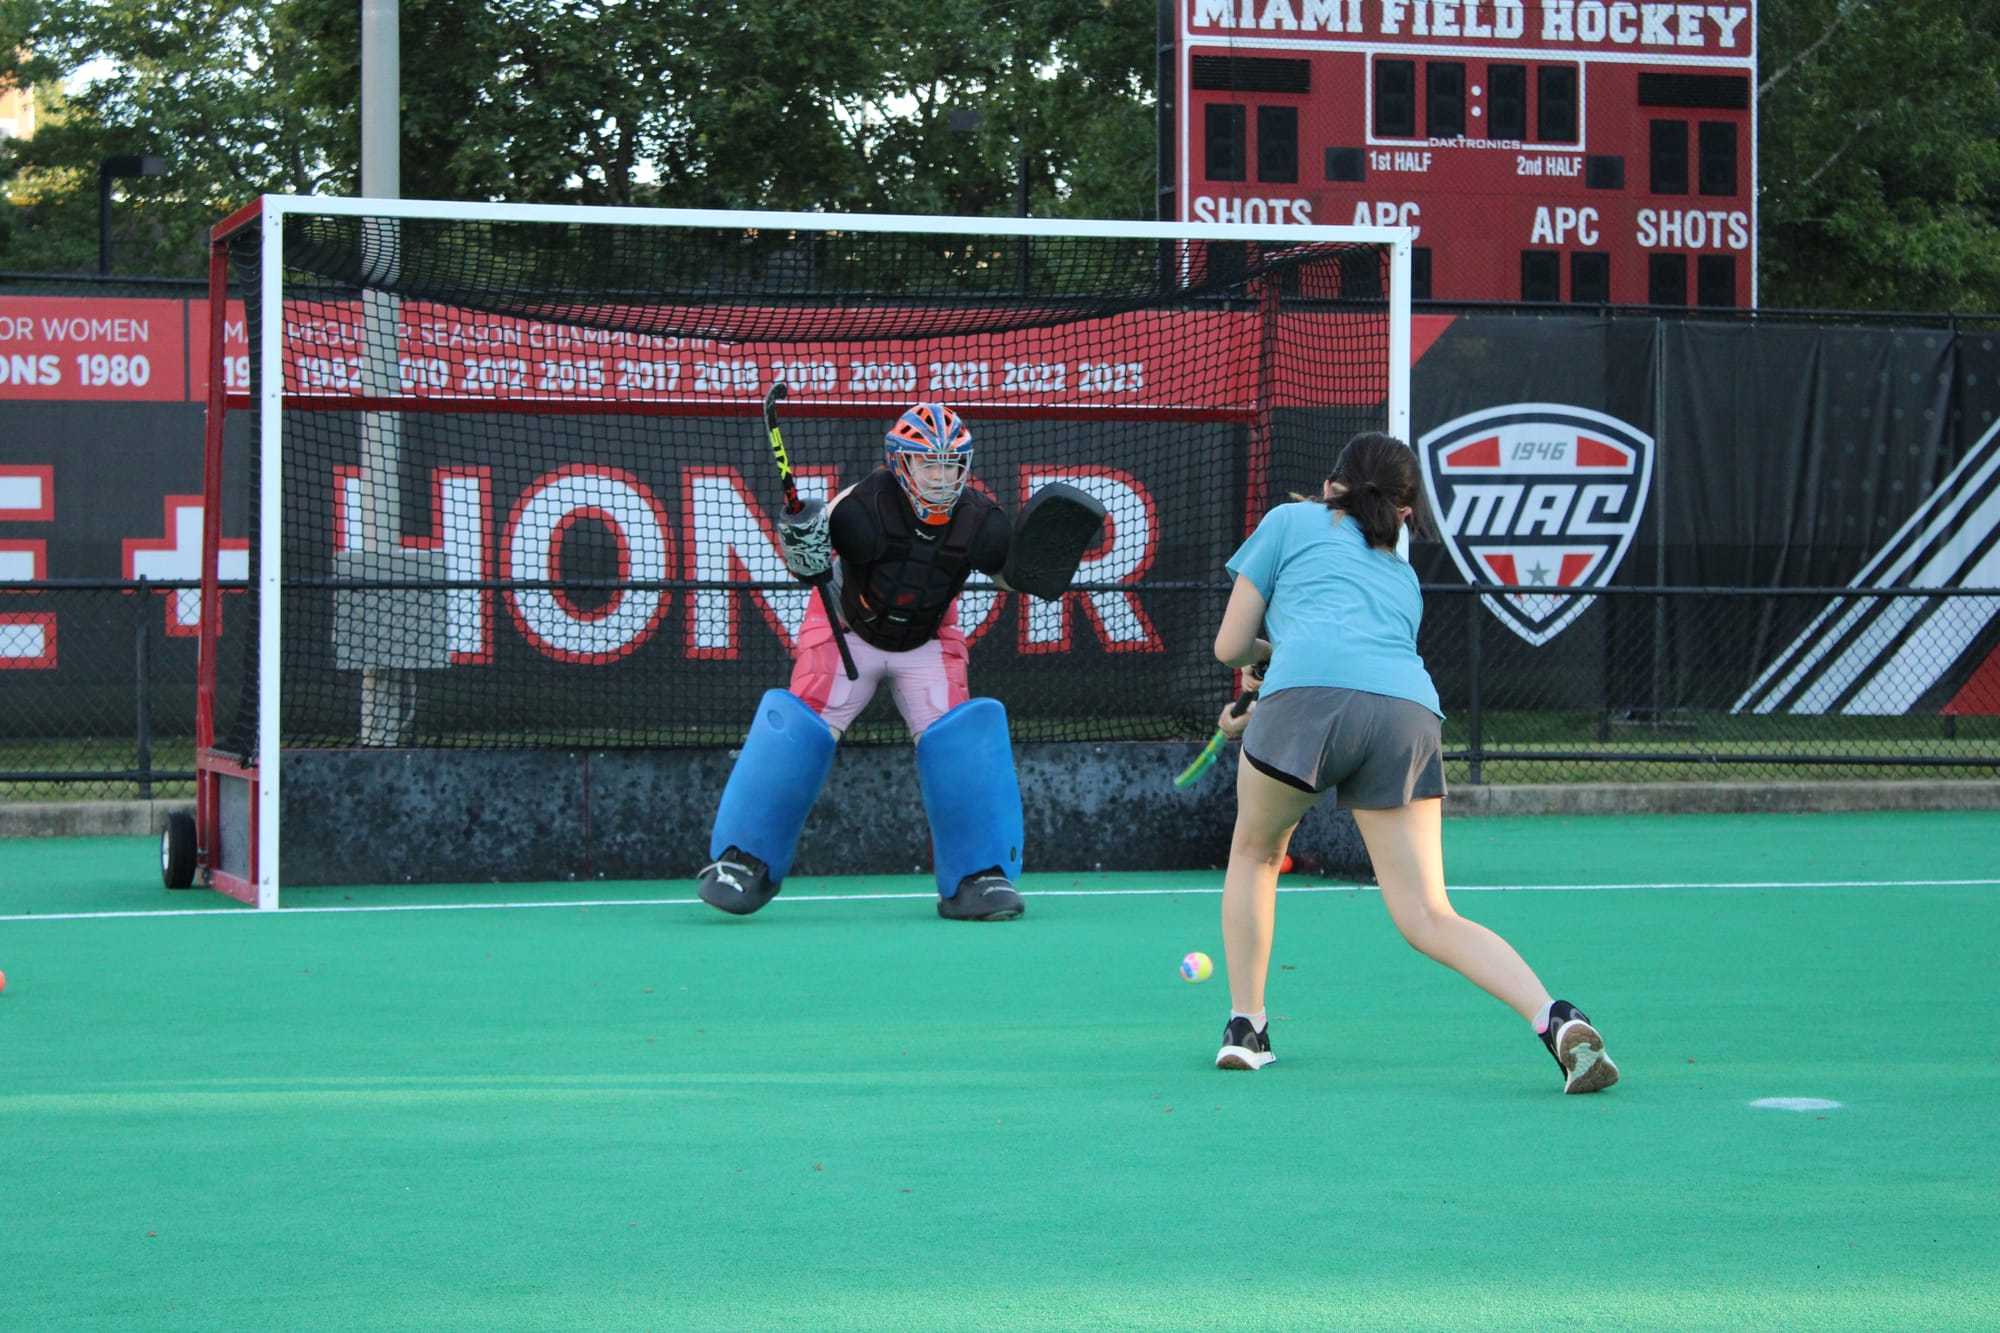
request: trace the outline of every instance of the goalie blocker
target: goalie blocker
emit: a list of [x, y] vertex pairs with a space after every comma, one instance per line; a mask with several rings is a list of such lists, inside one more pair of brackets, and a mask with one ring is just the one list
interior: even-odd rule
[[1098, 499], [1068, 483], [1055, 482], [1045, 485], [1030, 498], [1017, 515], [1001, 579], [1010, 587], [1048, 601], [1059, 599], [1069, 588], [1084, 555], [1099, 538], [1107, 513]]

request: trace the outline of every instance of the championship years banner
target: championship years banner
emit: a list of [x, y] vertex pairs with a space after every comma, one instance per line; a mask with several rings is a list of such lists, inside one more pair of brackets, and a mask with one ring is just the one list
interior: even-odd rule
[[[1641, 690], [1676, 707], [1788, 712], [2000, 712], [1995, 617], [1967, 598], [1951, 614], [1835, 596], [1788, 599], [1750, 634], [1728, 616], [1675, 614], [1657, 639], [1651, 600], [1588, 595], [1614, 587], [1995, 587], [2000, 536], [2000, 355], [1989, 336], [1925, 330], [1539, 314], [1418, 317], [1413, 430], [1445, 535], [1411, 553], [1426, 584], [1548, 586], [1565, 594], [1432, 595], [1421, 645], [1451, 712], [1467, 697], [1468, 633], [1479, 624], [1483, 703], [1593, 708]], [[778, 353], [625, 356], [620, 348], [562, 349], [531, 357], [500, 347], [410, 357], [411, 393], [459, 393], [481, 374], [533, 397], [543, 376], [651, 375], [662, 393], [701, 383], [731, 415], [571, 416], [499, 467], [427, 412], [403, 411], [402, 543], [439, 550], [448, 578], [548, 577], [535, 558], [559, 527], [566, 577], [659, 574], [663, 580], [785, 582], [770, 529], [776, 489], [759, 427], [741, 407], [774, 372], [836, 400], [854, 375], [871, 400], [935, 397], [963, 406], [976, 434], [975, 482], [1011, 512], [1044, 479], [1082, 484], [1105, 499], [1114, 521], [1078, 581], [1116, 585], [1050, 605], [974, 590], [963, 603], [975, 691], [1001, 696], [1061, 679], [1056, 709], [1111, 717], [1195, 693], [1225, 593], [1222, 563], [1248, 526], [1251, 433], [1239, 422], [1161, 422], [1079, 413], [1052, 433], [996, 410], [1022, 401], [1159, 403], [1206, 364], [1238, 368], [1252, 360], [1219, 332], [1184, 365], [1134, 355], [1027, 361], [996, 348], [955, 363], [816, 364]], [[193, 577], [199, 558], [203, 302], [62, 301], [62, 309], [0, 297], [8, 391], [0, 400], [0, 579]], [[748, 702], [783, 678], [807, 593], [783, 585], [750, 593], [676, 587], [655, 600], [450, 593], [451, 669], [519, 674], [524, 707], [554, 686], [638, 702], [680, 672], [700, 672]], [[90, 604], [52, 597], [0, 601], [0, 646], [13, 685], [84, 686], [130, 680], [131, 640]], [[360, 533], [358, 413], [317, 413], [329, 445], [290, 508], [287, 576], [324, 582]], [[807, 495], [856, 481], [878, 461], [889, 415], [813, 414], [809, 396], [784, 422]], [[1272, 501], [1315, 488], [1339, 442], [1314, 410], [1280, 403], [1259, 484]], [[321, 337], [298, 362], [298, 392], [352, 393], [356, 380], [340, 337]], [[248, 517], [238, 476], [224, 512], [224, 574], [247, 569]], [[190, 648], [198, 602], [162, 593], [155, 612], [170, 649]], [[562, 522], [580, 470], [628, 475], [587, 484], [589, 503], [629, 524]], [[324, 622], [286, 650], [299, 667], [333, 662]], [[231, 391], [247, 384], [238, 343], [224, 369]], [[243, 458], [244, 420], [232, 420], [231, 454]]]

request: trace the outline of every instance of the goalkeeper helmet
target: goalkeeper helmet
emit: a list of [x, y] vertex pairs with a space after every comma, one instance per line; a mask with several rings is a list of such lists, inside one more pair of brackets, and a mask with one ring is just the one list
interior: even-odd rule
[[906, 410], [886, 435], [886, 456], [919, 520], [930, 526], [947, 522], [969, 474], [972, 451], [970, 430], [952, 409], [937, 403], [921, 403]]

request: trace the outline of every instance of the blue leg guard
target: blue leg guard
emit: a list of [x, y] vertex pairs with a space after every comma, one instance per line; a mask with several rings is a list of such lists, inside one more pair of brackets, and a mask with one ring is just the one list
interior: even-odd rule
[[1003, 705], [991, 698], [974, 698], [954, 708], [926, 730], [915, 747], [918, 773], [933, 842], [936, 880], [941, 898], [951, 898], [966, 877], [997, 867], [1010, 883], [1021, 873], [1024, 816]]
[[718, 859], [731, 844], [767, 863], [771, 883], [780, 883], [789, 870], [805, 820], [829, 772], [837, 744], [825, 720], [788, 690], [771, 689], [763, 697], [723, 793], [711, 836], [709, 857]]

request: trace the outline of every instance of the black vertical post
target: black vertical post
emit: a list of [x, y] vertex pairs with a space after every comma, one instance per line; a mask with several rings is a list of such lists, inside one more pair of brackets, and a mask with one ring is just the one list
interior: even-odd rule
[[[1016, 216], [1024, 220], [1030, 216], [1030, 184], [1029, 177], [1030, 155], [1027, 91], [1031, 85], [1026, 73], [1025, 42], [1018, 30], [1014, 41], [1012, 69], [1016, 102], [1015, 110], [1016, 134], [1014, 161], [1016, 190]], [[1016, 239], [1017, 291], [1023, 297], [1028, 295], [1031, 287], [1029, 238], [1024, 234]]]
[[1665, 688], [1668, 671], [1669, 628], [1667, 599], [1665, 592], [1656, 592], [1652, 594], [1653, 606], [1653, 644], [1651, 721], [1656, 730], [1665, 726], [1667, 701]]
[[[1155, 123], [1155, 218], [1165, 221], [1178, 221], [1176, 182], [1174, 117], [1176, 104], [1175, 85], [1178, 75], [1177, 44], [1177, 0], [1156, 0]], [[1167, 241], [1159, 242], [1157, 282], [1162, 293], [1180, 286], [1180, 265], [1184, 250]]]
[[[1024, 142], [1016, 158], [1017, 196], [1017, 217], [1024, 219], [1030, 217], [1028, 176], [1029, 160]], [[1027, 296], [1031, 289], [1030, 258], [1030, 243], [1028, 235], [1020, 235], [1016, 241], [1017, 290], [1020, 295]]]
[[1480, 595], [1471, 592], [1465, 599], [1468, 607], [1466, 660], [1468, 672], [1468, 740], [1469, 780], [1472, 785], [1480, 785], [1482, 780], [1483, 750], [1481, 707], [1481, 659], [1480, 646], [1482, 621]]
[[1604, 604], [1605, 629], [1600, 639], [1596, 738], [1599, 743], [1609, 742], [1611, 732], [1611, 690], [1610, 679], [1613, 667], [1612, 648], [1615, 634], [1624, 617], [1619, 616], [1620, 604], [1617, 599], [1606, 598]]
[[150, 615], [151, 601], [148, 595], [148, 582], [143, 576], [139, 581], [136, 646], [137, 768], [139, 772], [138, 797], [149, 801], [153, 796], [151, 780], [152, 758], [151, 750], [152, 728], [150, 655]]
[[111, 239], [110, 212], [113, 180], [122, 177], [158, 177], [168, 173], [167, 159], [152, 155], [120, 155], [101, 160], [99, 167], [99, 241], [98, 274], [103, 277], [109, 275], [111, 262]]
[[[1668, 331], [1665, 320], [1655, 317], [1654, 412], [1654, 471], [1652, 486], [1655, 503], [1655, 533], [1656, 553], [1654, 577], [1656, 587], [1668, 587], [1668, 513], [1666, 505], [1669, 433], [1667, 419], [1667, 351]], [[1653, 603], [1652, 724], [1656, 730], [1664, 724], [1668, 662], [1668, 608], [1664, 594], [1655, 594]]]
[[97, 272], [99, 276], [107, 276], [110, 271], [111, 237], [110, 218], [113, 172], [113, 166], [109, 160], [100, 164], [99, 195], [99, 239]]
[[1178, 12], [1176, 0], [1158, 0], [1156, 7], [1155, 118], [1156, 152], [1155, 216], [1160, 221], [1177, 221], [1179, 214], [1177, 187], [1176, 87], [1178, 76]]

